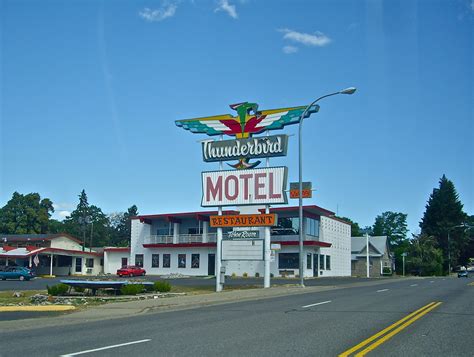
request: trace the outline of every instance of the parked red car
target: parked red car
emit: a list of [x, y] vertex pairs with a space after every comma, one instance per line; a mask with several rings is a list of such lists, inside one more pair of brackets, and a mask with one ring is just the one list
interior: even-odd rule
[[126, 276], [132, 277], [135, 276], [144, 276], [146, 273], [145, 269], [142, 268], [137, 266], [125, 266], [117, 270], [117, 274], [119, 277]]

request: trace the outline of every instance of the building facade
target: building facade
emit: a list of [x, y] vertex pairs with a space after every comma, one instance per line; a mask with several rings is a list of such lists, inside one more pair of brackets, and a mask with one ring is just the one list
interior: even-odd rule
[[[379, 277], [383, 275], [391, 275], [393, 270], [393, 260], [389, 248], [388, 241], [386, 236], [369, 236], [369, 271], [370, 277]], [[352, 276], [367, 276], [367, 242], [366, 237], [351, 237], [351, 264]]]
[[[155, 275], [179, 274], [193, 276], [215, 275], [217, 230], [209, 225], [210, 216], [217, 215], [217, 211], [198, 212], [176, 213], [139, 216], [132, 218], [130, 263], [145, 268], [148, 274]], [[304, 277], [331, 276], [351, 276], [350, 256], [350, 224], [335, 217], [334, 213], [317, 206], [304, 206], [303, 230], [304, 234]], [[270, 266], [272, 275], [276, 277], [287, 276], [297, 276], [299, 272], [299, 230], [298, 207], [281, 207], [270, 209], [270, 213], [278, 214], [278, 224], [271, 228], [272, 257]], [[226, 276], [264, 276], [264, 260], [223, 260]], [[229, 239], [229, 233], [237, 229], [223, 228], [223, 239]], [[259, 231], [259, 237], [264, 237], [264, 228], [248, 228]], [[226, 210], [223, 214], [238, 214], [238, 211]]]
[[37, 275], [83, 275], [90, 276], [100, 274], [103, 270], [103, 266], [102, 253], [91, 251], [86, 251], [79, 240], [67, 234], [26, 234], [24, 235], [0, 235], [3, 244], [0, 250], [0, 266], [16, 265], [28, 267], [33, 269]]

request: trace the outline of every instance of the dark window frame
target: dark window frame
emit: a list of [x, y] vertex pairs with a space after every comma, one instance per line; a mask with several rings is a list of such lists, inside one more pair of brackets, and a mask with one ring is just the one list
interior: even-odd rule
[[159, 268], [159, 260], [160, 262], [159, 254], [152, 254], [152, 262], [151, 267], [154, 268]]

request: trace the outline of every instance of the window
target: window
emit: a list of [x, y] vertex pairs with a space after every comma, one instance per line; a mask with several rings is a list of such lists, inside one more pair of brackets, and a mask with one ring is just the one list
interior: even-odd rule
[[93, 268], [94, 266], [94, 259], [92, 258], [87, 258], [86, 261], [86, 267], [89, 268]]
[[124, 257], [126, 258], [121, 258], [121, 263], [122, 267], [124, 267], [128, 265], [128, 258]]
[[143, 267], [143, 254], [136, 254], [135, 257], [135, 265], [139, 267]]
[[321, 254], [319, 257], [319, 261], [320, 269], [323, 270], [324, 270], [324, 262], [325, 256]]
[[281, 253], [278, 255], [279, 269], [298, 269], [299, 267], [299, 253]]
[[152, 254], [152, 268], [158, 268], [159, 266], [159, 254]]
[[274, 227], [272, 234], [283, 235], [295, 235], [299, 234], [299, 218], [297, 217], [281, 217], [283, 218], [278, 218], [278, 222], [277, 227]]
[[318, 220], [311, 218], [306, 218], [305, 221], [306, 224], [305, 229], [306, 234], [309, 235], [317, 237], [319, 237], [319, 224], [320, 224], [319, 220]]
[[307, 254], [307, 269], [311, 269], [312, 267], [312, 254]]
[[103, 266], [104, 264], [104, 260], [102, 257], [100, 260], [100, 266]]
[[330, 258], [331, 258], [330, 256], [326, 255], [326, 270], [331, 270], [331, 262]]
[[192, 254], [191, 257], [191, 268], [199, 268], [200, 264], [200, 254]]
[[186, 254], [178, 254], [178, 268], [186, 268]]
[[157, 233], [156, 234], [160, 236], [161, 235], [168, 236], [172, 236], [174, 231], [174, 225], [170, 223], [168, 227], [161, 227], [157, 229]]
[[163, 254], [163, 268], [170, 268], [170, 254]]
[[82, 258], [78, 257], [75, 260], [75, 272], [82, 272]]

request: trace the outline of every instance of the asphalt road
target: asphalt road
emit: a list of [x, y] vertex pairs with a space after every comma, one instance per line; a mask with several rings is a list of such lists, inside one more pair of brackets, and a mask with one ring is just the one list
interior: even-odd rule
[[[47, 285], [51, 286], [57, 284], [64, 279], [82, 279], [84, 278], [68, 277], [44, 278], [39, 277], [29, 281], [9, 280], [0, 280], [0, 291], [19, 290], [46, 290]], [[171, 285], [195, 287], [215, 287], [215, 278], [199, 277], [191, 277], [189, 278], [166, 279]], [[325, 278], [305, 279], [305, 285], [312, 286], [321, 286], [346, 284], [369, 280], [366, 278], [353, 278], [349, 277], [343, 278], [334, 278], [329, 277]], [[226, 277], [226, 286], [263, 286], [263, 278], [232, 278]], [[143, 277], [125, 278], [120, 278], [113, 276], [104, 276], [105, 280], [113, 279], [118, 280], [140, 280], [151, 281], [162, 280], [163, 278], [159, 276], [150, 276]], [[270, 280], [272, 285], [299, 284], [299, 279], [289, 278], [274, 278]], [[100, 277], [94, 277], [94, 279], [100, 279]]]
[[[1, 331], [0, 341], [9, 341], [0, 348], [1, 356], [18, 355], [51, 356], [67, 355], [122, 356], [134, 355], [139, 356], [222, 356], [281, 356], [285, 355], [322, 356], [337, 356], [391, 325], [388, 331], [361, 348], [371, 346], [376, 342], [381, 344], [368, 354], [378, 356], [474, 356], [474, 340], [471, 329], [474, 325], [474, 286], [471, 279], [443, 278], [426, 278], [426, 279], [390, 281], [374, 286], [348, 286], [342, 289], [206, 307], [188, 310], [159, 313], [150, 313], [128, 318], [45, 328], [35, 328], [15, 332]], [[408, 315], [424, 307], [415, 315]], [[392, 325], [401, 320], [398, 325]]]

